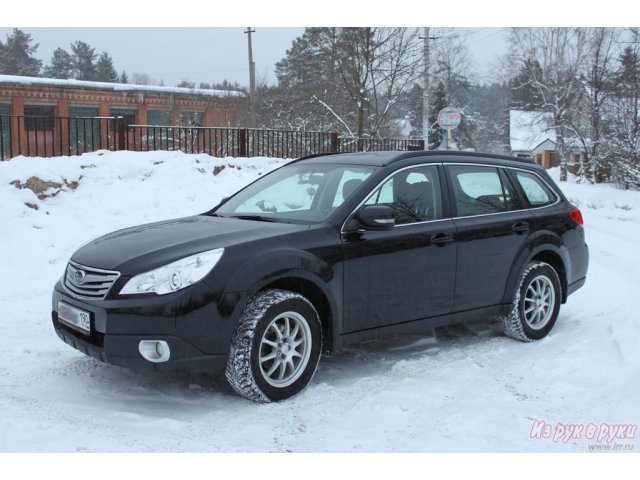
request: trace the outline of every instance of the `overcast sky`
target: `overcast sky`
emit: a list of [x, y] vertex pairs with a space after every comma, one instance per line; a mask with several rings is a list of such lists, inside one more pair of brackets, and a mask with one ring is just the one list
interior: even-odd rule
[[[107, 51], [112, 57], [118, 73], [124, 70], [131, 76], [134, 72], [145, 73], [168, 86], [174, 86], [185, 78], [197, 82], [218, 82], [226, 79], [248, 85], [248, 67], [247, 38], [244, 27], [214, 28], [141, 28], [38, 28], [18, 27], [30, 34], [40, 45], [35, 55], [49, 65], [54, 49], [61, 47], [70, 52], [70, 43], [81, 40], [95, 48], [97, 53]], [[304, 28], [257, 27], [253, 37], [254, 58], [257, 78], [275, 82], [274, 69], [276, 63], [284, 57], [293, 40], [304, 32]], [[467, 44], [478, 70], [485, 76], [496, 58], [506, 51], [503, 28], [468, 28], [459, 30], [468, 34]], [[0, 27], [0, 39], [4, 41], [13, 28]]]

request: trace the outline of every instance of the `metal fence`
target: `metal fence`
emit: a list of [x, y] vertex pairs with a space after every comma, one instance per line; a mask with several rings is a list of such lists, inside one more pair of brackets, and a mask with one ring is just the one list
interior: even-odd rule
[[20, 155], [46, 157], [68, 155], [76, 155], [101, 149], [141, 151], [168, 150], [178, 150], [188, 153], [204, 153], [217, 157], [250, 157], [261, 156], [283, 158], [296, 158], [306, 155], [339, 152], [402, 150], [420, 150], [424, 148], [423, 140], [355, 138], [341, 137], [335, 132], [311, 132], [283, 130], [203, 127], [127, 125], [123, 117], [44, 117], [0, 115], [0, 159], [5, 160]]
[[122, 128], [122, 119], [111, 117], [52, 117], [0, 115], [0, 160], [6, 160], [19, 155], [30, 156], [50, 157], [55, 156], [76, 155], [101, 149], [118, 150], [125, 148], [125, 138], [118, 133]]

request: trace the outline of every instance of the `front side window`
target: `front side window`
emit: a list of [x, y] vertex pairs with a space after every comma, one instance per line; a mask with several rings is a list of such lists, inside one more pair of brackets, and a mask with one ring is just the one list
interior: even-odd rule
[[229, 200], [214, 212], [220, 216], [243, 217], [255, 216], [272, 220], [315, 223], [326, 220], [332, 212], [352, 196], [360, 184], [372, 174], [376, 167], [326, 164], [294, 164], [279, 169], [252, 184]]
[[442, 218], [442, 207], [440, 183], [437, 166], [429, 165], [399, 171], [377, 188], [364, 204], [371, 205], [387, 205], [393, 208], [397, 225], [428, 221]]
[[467, 165], [451, 165], [446, 167], [451, 177], [457, 215], [459, 217], [496, 213], [520, 209], [522, 207], [515, 191], [502, 169], [494, 167]]
[[537, 175], [519, 170], [516, 173], [516, 177], [529, 203], [533, 207], [539, 207], [548, 205], [555, 202], [557, 197], [544, 183]]

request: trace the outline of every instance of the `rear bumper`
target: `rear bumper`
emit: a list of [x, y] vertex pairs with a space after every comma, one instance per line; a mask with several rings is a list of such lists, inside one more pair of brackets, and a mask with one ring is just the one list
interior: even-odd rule
[[585, 284], [589, 263], [589, 251], [588, 246], [585, 244], [578, 247], [575, 247], [568, 250], [570, 266], [570, 275], [568, 279], [567, 292], [567, 297], [583, 286]]
[[586, 281], [586, 277], [584, 277], [568, 285], [567, 291], [567, 295], [570, 295], [580, 288], [584, 285]]

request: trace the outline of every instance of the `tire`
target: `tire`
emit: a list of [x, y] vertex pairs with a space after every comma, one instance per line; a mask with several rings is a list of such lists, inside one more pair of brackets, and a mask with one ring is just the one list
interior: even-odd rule
[[319, 361], [322, 341], [322, 332], [319, 316], [313, 305], [303, 296], [294, 292], [276, 289], [261, 291], [249, 302], [237, 324], [232, 340], [225, 375], [230, 384], [238, 394], [250, 400], [262, 403], [282, 401], [298, 394], [307, 386], [314, 374]]
[[543, 338], [551, 331], [558, 317], [562, 297], [561, 284], [557, 273], [553, 267], [546, 262], [537, 261], [528, 264], [522, 273], [518, 289], [515, 296], [510, 313], [501, 319], [500, 326], [506, 335], [521, 341], [534, 341]]

